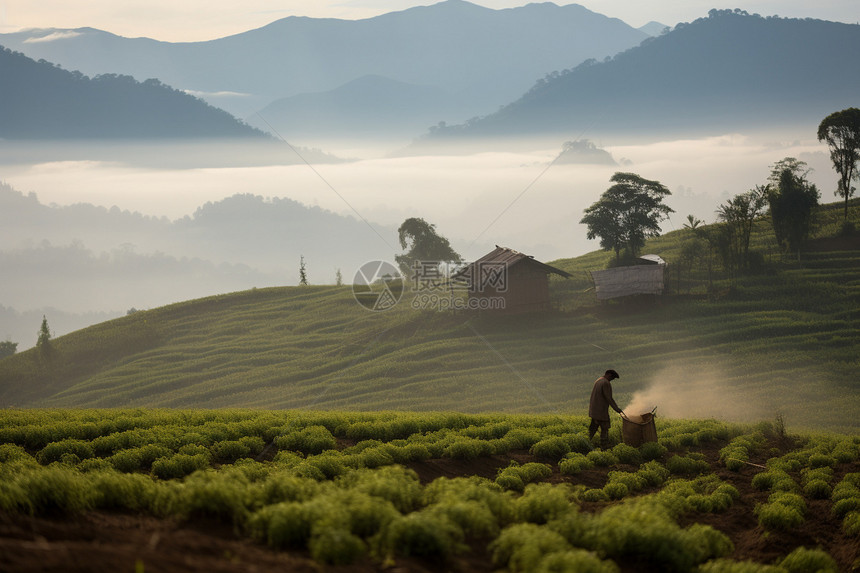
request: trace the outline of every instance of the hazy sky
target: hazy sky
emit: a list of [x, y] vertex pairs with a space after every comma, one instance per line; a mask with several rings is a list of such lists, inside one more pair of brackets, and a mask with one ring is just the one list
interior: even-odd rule
[[[143, 36], [168, 41], [193, 41], [217, 38], [260, 27], [280, 18], [291, 16], [326, 17], [348, 19], [358, 19], [436, 2], [408, 0], [246, 0], [242, 2], [218, 0], [88, 0], [79, 3], [66, 0], [0, 0], [0, 31], [9, 32], [24, 28], [73, 28], [89, 26], [129, 37]], [[593, 11], [623, 20], [633, 26], [641, 26], [652, 20], [671, 25], [705, 16], [710, 8], [740, 8], [752, 13], [790, 17], [808, 17], [852, 23], [860, 23], [860, 5], [856, 0], [582, 0], [578, 3]], [[522, 0], [477, 0], [473, 3], [496, 9], [510, 8], [528, 3]]]

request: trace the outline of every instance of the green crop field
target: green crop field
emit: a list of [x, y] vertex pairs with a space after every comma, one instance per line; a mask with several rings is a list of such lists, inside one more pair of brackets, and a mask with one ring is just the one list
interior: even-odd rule
[[[253, 289], [142, 311], [51, 340], [49, 344], [0, 361], [0, 571], [418, 571], [787, 573], [860, 569], [860, 352], [860, 239], [840, 233], [840, 205], [823, 208], [816, 236], [799, 259], [778, 252], [767, 220], [757, 222], [751, 243], [758, 261], [752, 270], [734, 274], [711, 263], [687, 266], [682, 255], [691, 230], [679, 230], [652, 240], [645, 248], [670, 262], [665, 295], [597, 303], [587, 271], [605, 267], [611, 255], [601, 252], [551, 263], [573, 275], [550, 283], [553, 311], [524, 315], [414, 310], [409, 290], [392, 310], [372, 313], [355, 301], [350, 287], [318, 286]], [[635, 447], [623, 443], [620, 420], [612, 425], [610, 450], [596, 450], [587, 437], [586, 405], [593, 380], [609, 367], [622, 373], [613, 384], [618, 403], [630, 413], [656, 410], [658, 441]], [[857, 224], [860, 205], [855, 199], [851, 216]]]
[[323, 566], [344, 566], [343, 570], [571, 572], [665, 571], [786, 573], [850, 571], [860, 566], [860, 438], [834, 434], [803, 435], [788, 433], [780, 421], [745, 426], [714, 420], [657, 420], [658, 441], [635, 447], [621, 442], [619, 424], [612, 425], [612, 449], [592, 450], [585, 416], [510, 414], [320, 412], [217, 410], [6, 410], [0, 414], [0, 567], [3, 571], [82, 570], [314, 571]]

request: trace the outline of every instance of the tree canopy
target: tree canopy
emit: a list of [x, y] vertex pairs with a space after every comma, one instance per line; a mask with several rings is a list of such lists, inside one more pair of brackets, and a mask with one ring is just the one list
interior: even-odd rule
[[725, 224], [723, 237], [717, 237], [718, 248], [722, 251], [724, 262], [727, 267], [741, 269], [747, 267], [749, 263], [749, 247], [753, 226], [756, 220], [761, 214], [766, 204], [767, 190], [765, 186], [757, 186], [752, 190], [737, 195], [720, 206], [717, 211], [718, 219]]
[[839, 178], [836, 195], [845, 198], [844, 215], [847, 221], [848, 213], [848, 202], [855, 189], [851, 184], [852, 179], [858, 179], [857, 163], [860, 158], [860, 108], [849, 108], [831, 114], [824, 118], [819, 125], [817, 135], [819, 141], [825, 141], [830, 149], [830, 157]]
[[805, 168], [805, 163], [791, 158], [787, 158], [774, 164], [767, 189], [767, 197], [775, 234], [779, 244], [792, 252], [797, 252], [799, 257], [800, 249], [810, 234], [815, 210], [818, 205], [819, 193], [817, 187], [806, 180], [806, 175], [809, 170]]
[[412, 276], [414, 264], [421, 262], [425, 263], [432, 262], [438, 263], [447, 262], [459, 262], [463, 259], [451, 246], [448, 240], [437, 233], [434, 225], [427, 222], [421, 218], [407, 218], [398, 229], [398, 234], [400, 245], [407, 252], [394, 258], [405, 276]]
[[602, 194], [599, 200], [586, 209], [580, 222], [588, 226], [587, 239], [600, 238], [601, 247], [607, 250], [614, 250], [618, 261], [622, 250], [626, 249], [631, 256], [636, 256], [644, 245], [647, 238], [658, 236], [660, 232], [660, 223], [674, 210], [663, 203], [663, 199], [670, 194], [669, 190], [659, 182], [645, 179], [634, 173], [616, 172], [609, 181], [615, 183]]

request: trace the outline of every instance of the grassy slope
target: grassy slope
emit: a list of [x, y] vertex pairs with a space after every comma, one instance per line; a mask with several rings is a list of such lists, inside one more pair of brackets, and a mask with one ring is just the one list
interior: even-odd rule
[[[7, 406], [114, 407], [121, 406], [439, 410], [567, 413], [583, 411], [593, 379], [609, 366], [623, 374], [614, 385], [619, 403], [624, 407], [637, 391], [645, 391], [648, 410], [656, 404], [664, 416], [771, 419], [779, 411], [792, 426], [860, 431], [860, 338], [856, 319], [860, 294], [860, 246], [806, 253], [801, 262], [776, 263], [776, 252], [763, 221], [753, 245], [774, 263], [768, 272], [716, 286], [719, 297], [664, 297], [660, 299], [595, 304], [586, 271], [604, 266], [608, 254], [601, 252], [553, 263], [575, 275], [572, 279], [552, 281], [553, 297], [562, 310], [541, 316], [498, 317], [411, 310], [409, 294], [393, 311], [371, 313], [354, 302], [350, 287], [292, 287], [261, 289], [212, 297], [141, 312], [57, 338], [50, 358], [31, 350], [0, 361], [0, 404]], [[673, 263], [677, 258], [685, 231], [676, 231], [654, 240], [646, 248]], [[837, 203], [829, 209], [821, 234], [831, 234], [841, 212]], [[852, 215], [856, 222], [860, 208], [855, 200]]]

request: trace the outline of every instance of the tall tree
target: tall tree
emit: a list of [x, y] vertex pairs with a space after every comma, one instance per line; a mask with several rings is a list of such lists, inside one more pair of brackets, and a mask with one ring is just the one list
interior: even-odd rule
[[840, 177], [835, 194], [845, 199], [844, 212], [846, 222], [848, 217], [848, 202], [855, 189], [851, 184], [853, 179], [858, 179], [857, 163], [860, 158], [860, 108], [849, 108], [829, 115], [819, 124], [817, 135], [819, 141], [825, 141], [830, 149], [830, 156], [835, 169]]
[[44, 315], [38, 335], [36, 346], [42, 355], [46, 357], [51, 354], [52, 349], [51, 346], [51, 334], [46, 317]]
[[622, 249], [626, 249], [632, 257], [637, 255], [648, 237], [658, 236], [660, 231], [659, 223], [674, 211], [663, 203], [663, 199], [670, 194], [669, 190], [659, 182], [645, 179], [634, 173], [616, 172], [609, 181], [615, 183], [602, 194], [599, 200], [586, 209], [580, 222], [588, 227], [587, 239], [600, 238], [601, 247], [607, 250], [614, 250], [618, 261]]
[[746, 268], [748, 260], [750, 240], [753, 226], [757, 218], [762, 215], [767, 199], [767, 186], [756, 186], [754, 189], [736, 196], [720, 206], [717, 211], [718, 219], [726, 225], [726, 243], [723, 253], [725, 259], [728, 254], [728, 259], [724, 261], [729, 267]]
[[448, 262], [461, 262], [462, 258], [451, 246], [448, 240], [437, 233], [434, 225], [427, 222], [421, 218], [407, 218], [398, 229], [398, 234], [400, 245], [406, 252], [401, 255], [396, 255], [395, 260], [406, 277], [413, 277], [417, 265], [426, 264], [430, 265]]
[[794, 160], [794, 163], [783, 160], [775, 165], [770, 178], [771, 183], [767, 187], [767, 196], [775, 234], [779, 244], [791, 252], [796, 252], [799, 260], [801, 246], [808, 238], [812, 228], [814, 212], [817, 207], [820, 194], [816, 186], [805, 179], [809, 170], [804, 170], [805, 163]]
[[308, 280], [305, 261], [303, 255], [300, 256], [299, 281], [300, 286], [308, 286]]

